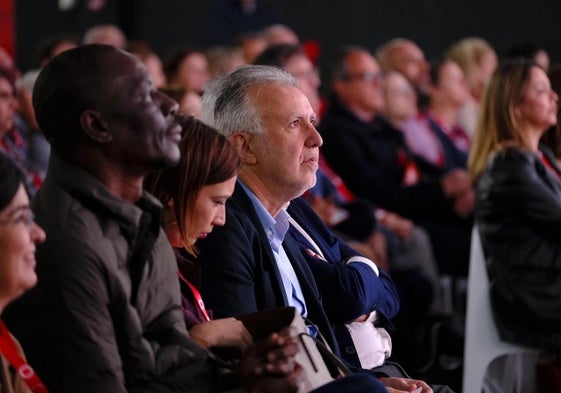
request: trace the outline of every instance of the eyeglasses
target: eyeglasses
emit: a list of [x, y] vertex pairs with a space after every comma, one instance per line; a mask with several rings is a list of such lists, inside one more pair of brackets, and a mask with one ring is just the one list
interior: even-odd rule
[[29, 229], [31, 229], [34, 223], [35, 215], [32, 211], [29, 206], [22, 206], [13, 210], [7, 214], [8, 218], [0, 220], [0, 225], [19, 224], [23, 224]]
[[371, 82], [369, 83], [375, 82], [380, 83], [383, 79], [383, 73], [381, 72], [370, 72], [366, 71], [368, 72], [363, 72], [354, 74], [350, 74], [346, 75], [344, 79], [349, 81], [353, 79], [359, 79], [366, 82]]

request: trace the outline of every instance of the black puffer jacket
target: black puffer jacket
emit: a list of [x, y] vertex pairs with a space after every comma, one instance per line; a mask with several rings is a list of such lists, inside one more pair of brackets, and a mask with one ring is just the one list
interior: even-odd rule
[[[561, 351], [561, 183], [554, 172], [546, 167], [538, 155], [509, 148], [495, 156], [478, 182], [476, 190], [476, 222], [480, 232], [489, 272], [492, 307], [500, 336], [503, 340], [552, 351]], [[542, 152], [554, 163], [553, 155], [545, 147]], [[561, 171], [553, 164], [558, 176]]]

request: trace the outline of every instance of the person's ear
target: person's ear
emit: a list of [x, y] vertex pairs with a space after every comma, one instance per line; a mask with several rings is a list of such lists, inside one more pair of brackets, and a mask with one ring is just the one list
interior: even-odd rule
[[108, 125], [103, 116], [100, 112], [93, 110], [86, 110], [80, 115], [80, 120], [83, 131], [87, 134], [89, 138], [98, 143], [104, 144], [108, 143], [112, 141], [113, 137], [109, 129]]
[[175, 214], [175, 210], [174, 199], [172, 198], [170, 198], [167, 203], [166, 206], [166, 211], [169, 212], [173, 217]]
[[165, 207], [164, 214], [164, 220], [167, 225], [176, 221], [175, 216], [175, 209], [174, 202], [173, 198], [170, 198], [167, 203]]
[[244, 165], [255, 165], [257, 162], [257, 158], [254, 153], [252, 145], [255, 135], [253, 134], [242, 132], [236, 132], [231, 137], [231, 141], [233, 145], [238, 152]]

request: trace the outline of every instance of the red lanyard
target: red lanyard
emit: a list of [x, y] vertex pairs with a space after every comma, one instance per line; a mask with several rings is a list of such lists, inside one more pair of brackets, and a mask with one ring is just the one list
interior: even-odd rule
[[181, 280], [188, 285], [192, 292], [195, 300], [195, 305], [199, 310], [206, 320], [206, 321], [210, 321], [211, 319], [208, 314], [205, 307], [202, 297], [200, 293], [195, 286], [190, 283], [186, 278], [184, 278], [180, 271], [178, 274]]
[[48, 393], [47, 389], [38, 376], [28, 363], [24, 360], [18, 352], [18, 350], [10, 334], [2, 320], [0, 320], [0, 352], [16, 370], [18, 374], [30, 389], [35, 393]]
[[538, 155], [542, 162], [552, 173], [556, 175], [558, 179], [561, 179], [561, 176], [557, 171], [553, 165], [545, 155], [540, 151], [538, 151]]

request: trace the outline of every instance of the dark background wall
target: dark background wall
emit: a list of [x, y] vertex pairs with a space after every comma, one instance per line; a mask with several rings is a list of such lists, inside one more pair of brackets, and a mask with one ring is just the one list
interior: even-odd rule
[[[528, 41], [537, 43], [545, 47], [554, 62], [561, 61], [561, 1], [535, 0], [531, 1], [483, 0], [460, 1], [456, 0], [324, 0], [259, 0], [278, 15], [283, 22], [291, 27], [305, 40], [310, 39], [317, 40], [323, 46], [319, 65], [327, 65], [337, 45], [350, 43], [363, 45], [373, 49], [386, 40], [398, 36], [414, 39], [430, 58], [440, 55], [453, 41], [466, 36], [479, 36], [489, 40], [501, 57], [511, 45]], [[205, 45], [213, 43], [213, 24], [210, 17], [215, 2], [224, 0], [108, 0], [104, 9], [98, 13], [88, 12], [85, 8], [85, 0], [77, 0], [77, 5], [70, 11], [59, 11], [57, 0], [16, 0], [16, 57], [18, 64], [23, 71], [34, 67], [34, 51], [40, 39], [56, 32], [67, 31], [81, 35], [87, 27], [100, 22], [112, 22], [120, 25], [130, 38], [145, 39], [162, 55], [169, 47], [183, 43]]]

